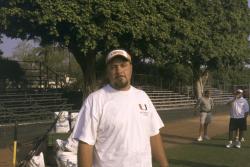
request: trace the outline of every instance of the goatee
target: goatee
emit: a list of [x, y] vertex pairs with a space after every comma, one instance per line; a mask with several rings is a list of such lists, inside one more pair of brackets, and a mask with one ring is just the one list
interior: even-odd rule
[[122, 89], [128, 86], [129, 84], [129, 82], [127, 80], [123, 79], [120, 79], [116, 80], [113, 84], [113, 86], [114, 88], [120, 90], [118, 89]]

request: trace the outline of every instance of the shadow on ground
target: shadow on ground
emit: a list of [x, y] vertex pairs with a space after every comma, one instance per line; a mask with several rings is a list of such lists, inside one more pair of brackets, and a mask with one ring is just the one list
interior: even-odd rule
[[184, 144], [191, 143], [195, 142], [195, 138], [183, 136], [175, 135], [161, 133], [163, 134], [161, 134], [163, 142], [166, 142], [172, 144]]
[[[218, 147], [225, 148], [225, 144], [221, 144], [209, 143], [195, 142], [197, 143], [193, 143], [193, 144], [206, 147]], [[225, 143], [226, 143], [226, 142], [225, 141]]]
[[177, 165], [179, 165], [183, 167], [230, 167], [226, 165], [216, 165], [204, 163], [191, 161], [183, 160], [169, 159], [170, 164]]

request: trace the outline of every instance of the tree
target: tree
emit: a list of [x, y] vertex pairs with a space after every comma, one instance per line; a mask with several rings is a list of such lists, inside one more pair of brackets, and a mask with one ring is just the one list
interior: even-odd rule
[[6, 59], [8, 58], [2, 58], [0, 55], [0, 89], [4, 89], [3, 90], [7, 87], [16, 88], [24, 88], [27, 83], [25, 73], [22, 68], [21, 68], [19, 63], [17, 61]]
[[165, 53], [159, 50], [159, 45], [163, 47], [168, 35], [168, 25], [164, 22], [163, 17], [159, 15], [156, 7], [158, 2], [157, 0], [141, 1], [119, 1], [111, 0], [83, 1], [73, 0], [69, 1], [55, 0], [40, 1], [42, 0], [26, 1], [14, 0], [8, 1], [0, 0], [0, 18], [3, 22], [0, 26], [1, 31], [8, 36], [15, 37], [19, 37], [25, 39], [40, 37], [43, 44], [57, 42], [66, 47], [71, 51], [81, 67], [85, 80], [85, 92], [89, 93], [95, 88], [95, 68], [96, 54], [106, 55], [108, 51], [114, 48], [123, 48], [128, 50], [134, 55], [147, 57], [151, 56], [156, 58], [160, 55]]
[[192, 0], [172, 0], [170, 3], [172, 7], [172, 13], [165, 12], [165, 17], [171, 28], [171, 37], [167, 44], [168, 50], [167, 55], [172, 57], [169, 59], [174, 62], [178, 62], [190, 66], [193, 72], [193, 83], [196, 97], [200, 97], [201, 95], [204, 84], [208, 76], [210, 70], [219, 68], [230, 65], [231, 66], [241, 65], [249, 56], [249, 45], [247, 39], [250, 32], [249, 10], [247, 7], [247, 0], [236, 1], [230, 0], [206, 0], [202, 1]]
[[236, 1], [232, 0], [164, 0], [125, 1], [109, 0], [81, 1], [75, 0], [66, 1], [60, 0], [49, 0], [45, 1], [37, 0], [30, 1], [18, 0], [0, 0], [0, 31], [8, 36], [19, 37], [25, 39], [40, 37], [43, 44], [56, 42], [70, 50], [81, 67], [84, 77], [86, 93], [91, 92], [95, 86], [95, 69], [96, 56], [101, 55], [102, 57], [108, 53], [112, 48], [123, 48], [139, 58], [151, 58], [156, 64], [165, 64], [178, 63], [190, 66], [193, 72], [193, 79], [196, 95], [197, 97], [201, 96], [204, 81], [209, 73], [209, 70], [228, 65], [239, 65], [249, 54], [249, 50], [247, 38], [250, 32], [249, 19], [249, 10], [247, 7], [247, 0]]

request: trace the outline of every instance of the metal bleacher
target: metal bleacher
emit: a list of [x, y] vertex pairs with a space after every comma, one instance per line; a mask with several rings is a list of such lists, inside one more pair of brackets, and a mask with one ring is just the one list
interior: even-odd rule
[[166, 90], [154, 87], [150, 87], [149, 86], [145, 87], [139, 87], [142, 89], [146, 92], [152, 101], [158, 112], [161, 111], [173, 110], [178, 109], [189, 108], [193, 107], [196, 101], [190, 97], [187, 96], [170, 90]]
[[18, 124], [23, 123], [53, 122], [54, 118], [54, 112], [67, 111], [72, 112], [73, 104], [69, 104], [67, 99], [63, 97], [63, 88], [66, 84], [64, 82], [64, 77], [54, 71], [43, 62], [21, 61], [23, 62], [18, 62], [20, 66], [25, 72], [25, 76], [26, 80], [25, 85], [17, 84], [12, 86], [9, 81], [4, 78], [0, 78], [0, 125], [11, 124], [17, 122]]
[[208, 86], [206, 86], [205, 89], [210, 91], [211, 95], [212, 99], [213, 98], [215, 105], [218, 104], [224, 104], [228, 102], [231, 97], [232, 99], [233, 95], [234, 94], [225, 91], [219, 90], [219, 89]]
[[17, 92], [12, 92], [10, 93], [6, 92], [0, 94], [0, 109], [1, 113], [0, 118], [0, 124], [5, 124], [17, 122], [20, 123], [25, 123], [49, 121], [53, 121], [54, 119], [54, 112], [67, 111], [72, 111], [72, 104], [68, 104], [66, 99], [62, 97], [62, 93], [48, 92], [45, 91], [41, 92], [31, 92], [27, 93], [21, 92], [15, 91]]
[[[2, 85], [3, 89], [0, 89], [0, 124], [13, 123], [17, 121], [19, 123], [35, 122], [42, 121], [54, 120], [54, 112], [66, 111], [73, 112], [73, 104], [68, 104], [67, 99], [63, 98], [62, 93], [58, 93], [57, 89], [58, 90], [62, 90], [68, 84], [64, 82], [64, 77], [60, 75], [45, 64], [41, 62], [28, 62], [19, 62], [21, 66], [26, 73], [25, 77], [27, 78], [26, 86], [24, 89], [24, 91], [16, 87], [16, 89], [8, 89]], [[176, 110], [180, 109], [191, 108], [196, 104], [196, 100], [188, 94], [184, 94], [169, 90], [163, 89], [159, 86], [160, 87], [152, 86], [136, 86], [141, 89], [145, 90], [151, 99], [157, 110], [158, 111]], [[225, 103], [232, 95], [210, 87], [209, 88], [216, 104]], [[162, 80], [155, 78], [156, 77], [151, 78], [145, 75], [138, 75], [138, 74], [133, 76], [135, 77], [134, 81], [141, 82], [134, 85], [139, 85], [143, 84], [150, 85], [156, 85], [153, 81], [159, 80], [158, 85], [162, 85]]]
[[[162, 89], [158, 87], [150, 86], [138, 86], [139, 88], [144, 90], [149, 96], [157, 110], [159, 112], [171, 110], [175, 110], [193, 108], [197, 100], [187, 95], [176, 92], [170, 90]], [[206, 89], [209, 89], [211, 93], [211, 96], [214, 100], [215, 105], [225, 104], [232, 96], [232, 94], [230, 93], [225, 92], [215, 88], [210, 87], [206, 87]]]

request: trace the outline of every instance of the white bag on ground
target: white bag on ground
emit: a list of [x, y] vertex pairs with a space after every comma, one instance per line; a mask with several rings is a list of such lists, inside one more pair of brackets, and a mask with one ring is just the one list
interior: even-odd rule
[[28, 162], [28, 167], [45, 167], [44, 158], [43, 152], [42, 151], [39, 155], [35, 156], [31, 157], [33, 158]]
[[73, 152], [68, 152], [58, 151], [57, 153], [56, 160], [58, 167], [77, 167], [77, 155], [72, 153]]
[[62, 140], [60, 139], [56, 139], [55, 146], [56, 150], [59, 151], [60, 150], [61, 151], [65, 151], [66, 150], [65, 145], [67, 141]]
[[71, 152], [75, 154], [77, 154], [78, 145], [78, 141], [74, 139], [73, 140], [73, 135], [71, 132], [71, 134], [68, 138], [67, 140], [56, 139], [55, 146], [57, 151], [60, 151]]
[[[58, 133], [67, 133], [70, 129], [69, 123], [69, 119], [67, 118], [69, 118], [68, 111], [62, 111], [62, 115], [61, 113], [60, 117], [57, 122], [55, 128], [55, 132]], [[57, 118], [57, 117], [60, 112], [55, 112], [55, 118]]]
[[78, 141], [73, 138], [73, 133], [71, 133], [71, 135], [69, 137], [66, 141], [64, 146], [66, 150], [71, 152], [75, 154], [77, 154], [78, 145]]
[[71, 126], [72, 131], [74, 127], [77, 119], [78, 113], [79, 112], [74, 112], [70, 114]]

